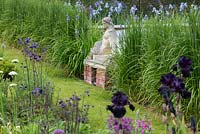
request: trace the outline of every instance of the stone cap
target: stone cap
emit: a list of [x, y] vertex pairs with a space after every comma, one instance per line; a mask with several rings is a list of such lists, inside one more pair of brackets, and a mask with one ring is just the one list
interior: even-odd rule
[[[125, 25], [114, 25], [115, 30], [123, 30], [129, 27]], [[104, 29], [103, 25], [99, 26], [98, 25], [98, 29]]]

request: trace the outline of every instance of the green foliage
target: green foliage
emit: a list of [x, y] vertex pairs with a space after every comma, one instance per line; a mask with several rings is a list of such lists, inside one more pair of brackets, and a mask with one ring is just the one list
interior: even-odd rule
[[87, 16], [87, 10], [83, 9], [82, 7], [65, 5], [59, 1], [52, 1], [50, 2], [46, 0], [43, 1], [39, 0], [17, 0], [14, 2], [11, 0], [7, 0], [2, 2], [0, 13], [0, 36], [5, 39], [11, 42], [15, 41], [15, 44], [18, 38], [30, 37], [39, 42], [44, 46], [49, 46], [49, 52], [48, 56], [50, 60], [48, 61], [58, 66], [62, 66], [66, 71], [66, 75], [70, 76], [75, 75], [82, 78], [83, 66], [83, 61], [87, 55], [95, 41], [99, 39], [100, 31], [90, 27], [93, 25], [91, 21]]
[[[193, 62], [194, 71], [192, 73], [192, 78], [186, 80], [186, 87], [192, 92], [192, 96], [190, 100], [187, 100], [182, 103], [182, 109], [186, 115], [193, 115], [199, 119], [199, 112], [198, 112], [200, 108], [197, 102], [199, 102], [200, 89], [199, 84], [200, 69], [199, 56], [200, 32], [199, 22], [200, 18], [199, 11], [195, 11], [191, 9], [191, 11], [187, 13], [181, 14], [171, 14], [170, 16], [158, 15], [152, 17], [145, 21], [142, 20], [142, 18], [137, 21], [132, 20], [129, 22], [130, 24], [126, 30], [126, 34], [124, 39], [122, 41], [121, 46], [119, 52], [116, 53], [112, 59], [113, 63], [109, 71], [111, 77], [111, 81], [117, 88], [121, 88], [129, 91], [130, 94], [134, 95], [133, 99], [139, 103], [147, 104], [151, 103], [152, 104], [160, 105], [160, 97], [157, 91], [159, 84], [160, 76], [170, 70], [169, 66], [170, 67], [175, 64], [179, 56], [185, 55], [191, 58]], [[187, 120], [189, 116], [186, 116]]]

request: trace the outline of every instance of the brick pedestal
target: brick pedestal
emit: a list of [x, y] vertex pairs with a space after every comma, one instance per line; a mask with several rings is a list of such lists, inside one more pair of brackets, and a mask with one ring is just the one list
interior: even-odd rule
[[98, 87], [100, 87], [104, 89], [106, 88], [106, 83], [108, 80], [108, 78], [106, 73], [106, 69], [98, 68], [93, 67], [89, 65], [85, 65], [84, 68], [84, 81], [90, 84], [92, 84]]

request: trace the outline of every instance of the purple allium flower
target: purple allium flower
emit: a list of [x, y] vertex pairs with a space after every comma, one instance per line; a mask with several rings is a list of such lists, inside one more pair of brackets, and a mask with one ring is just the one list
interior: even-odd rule
[[133, 124], [133, 120], [130, 118], [125, 117], [121, 118], [121, 123], [119, 123], [119, 120], [113, 117], [115, 116], [111, 115], [110, 115], [109, 119], [107, 121], [107, 125], [110, 130], [114, 130], [114, 133], [117, 134], [118, 134], [120, 129], [122, 130], [124, 134], [131, 134], [132, 132], [132, 130], [134, 130]]
[[37, 87], [33, 89], [32, 93], [35, 97], [35, 95], [39, 95], [43, 93], [43, 91], [41, 87]]
[[60, 129], [57, 129], [53, 131], [53, 134], [64, 134], [65, 132], [64, 131]]

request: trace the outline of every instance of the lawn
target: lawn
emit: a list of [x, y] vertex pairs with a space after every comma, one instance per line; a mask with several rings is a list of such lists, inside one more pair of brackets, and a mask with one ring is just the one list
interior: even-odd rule
[[[86, 83], [82, 80], [75, 78], [68, 78], [63, 75], [63, 69], [54, 67], [46, 63], [43, 65], [45, 66], [46, 78], [47, 79], [55, 85], [54, 99], [55, 103], [58, 98], [64, 100], [68, 98], [74, 93], [78, 95], [84, 94], [85, 90], [89, 90], [90, 92], [90, 96], [85, 98], [85, 102], [93, 106], [89, 111], [89, 124], [93, 132], [96, 133], [107, 128], [106, 123], [106, 121], [111, 113], [109, 113], [111, 112], [106, 110], [106, 106], [110, 104], [111, 104], [111, 100], [112, 92], [110, 91], [105, 90]], [[136, 112], [140, 111], [139, 112], [140, 118], [143, 118], [144, 114], [146, 116], [148, 120], [152, 121], [152, 129], [154, 134], [164, 134], [165, 132], [165, 127], [161, 122], [161, 116], [159, 113], [160, 110], [150, 106], [142, 106], [137, 104], [133, 102], [134, 106], [136, 107], [135, 111], [131, 112], [133, 111], [128, 110], [126, 116], [130, 117], [135, 120]], [[9, 59], [19, 59], [20, 63], [23, 62], [23, 57], [20, 50], [13, 48], [11, 48], [7, 47], [4, 52], [4, 56]]]

